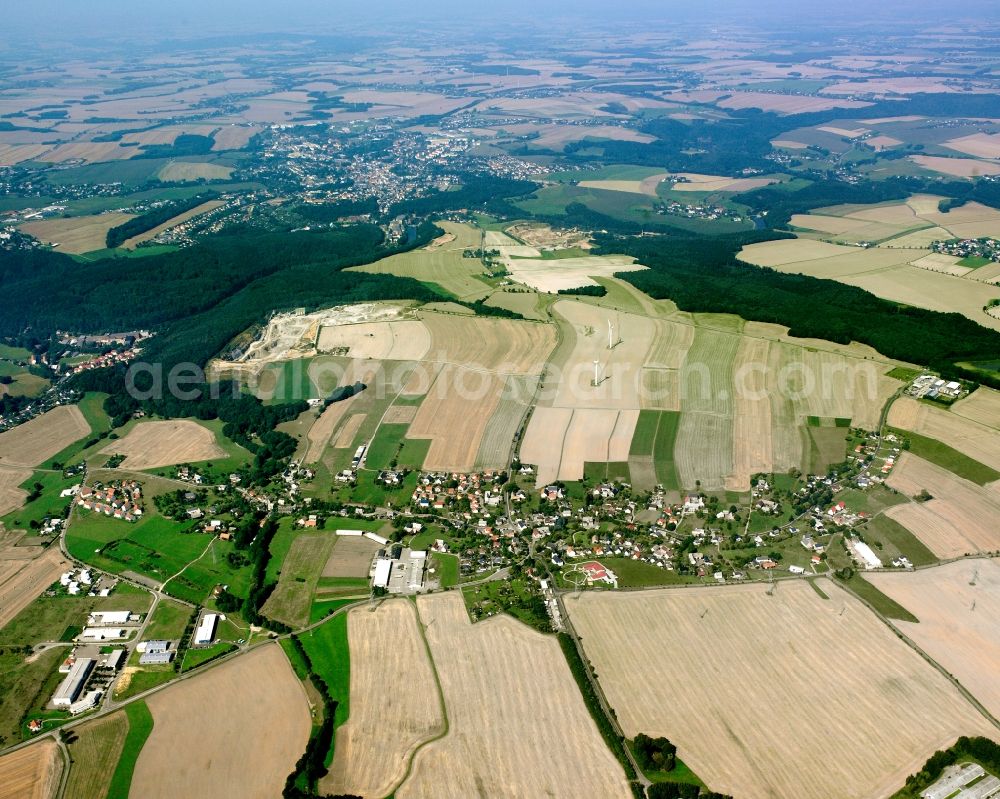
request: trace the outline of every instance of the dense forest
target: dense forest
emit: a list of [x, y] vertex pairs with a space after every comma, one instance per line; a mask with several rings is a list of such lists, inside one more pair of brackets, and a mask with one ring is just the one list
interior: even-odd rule
[[650, 269], [619, 274], [624, 279], [655, 298], [670, 299], [685, 311], [731, 313], [747, 319], [786, 325], [793, 336], [819, 338], [841, 343], [856, 341], [870, 345], [889, 357], [929, 366], [943, 373], [977, 380], [955, 364], [960, 361], [996, 358], [1000, 353], [1000, 333], [981, 326], [957, 313], [948, 314], [900, 305], [874, 296], [862, 289], [833, 281], [747, 265], [736, 260], [736, 255], [745, 244], [786, 236], [769, 230], [707, 239], [694, 236], [652, 236], [633, 238], [608, 235], [599, 237], [600, 252], [628, 254]]
[[[0, 251], [0, 287], [5, 295], [20, 298], [0, 316], [0, 336], [17, 336], [27, 329], [44, 336], [58, 330], [97, 332], [150, 328], [160, 331], [146, 352], [172, 364], [187, 361], [203, 364], [232, 337], [273, 310], [388, 298], [441, 299], [423, 284], [411, 279], [342, 271], [348, 267], [373, 261], [400, 250], [385, 244], [381, 230], [374, 225], [357, 225], [325, 232], [273, 233], [237, 229], [175, 252], [126, 261], [112, 258], [85, 264], [58, 253], [46, 251]], [[438, 228], [426, 223], [408, 246], [420, 246], [438, 234]]]
[[130, 219], [120, 225], [110, 228], [106, 235], [106, 246], [110, 249], [116, 248], [129, 239], [153, 229], [173, 218], [217, 197], [217, 193], [211, 191], [189, 198], [168, 202]]

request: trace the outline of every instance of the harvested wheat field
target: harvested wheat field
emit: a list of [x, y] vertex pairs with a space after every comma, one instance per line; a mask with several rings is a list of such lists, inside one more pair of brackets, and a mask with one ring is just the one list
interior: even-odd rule
[[990, 162], [964, 158], [950, 158], [930, 156], [910, 156], [910, 159], [919, 165], [936, 172], [953, 176], [967, 178], [1000, 174], [1000, 165]]
[[886, 481], [890, 487], [913, 498], [925, 490], [934, 498], [929, 501], [896, 506], [887, 511], [888, 516], [906, 527], [941, 559], [955, 557], [972, 553], [1000, 551], [1000, 493], [973, 483], [909, 452], [904, 452]]
[[640, 194], [656, 198], [658, 185], [665, 179], [669, 177], [669, 173], [657, 173], [641, 180], [586, 180], [578, 182], [581, 187]]
[[337, 730], [334, 759], [329, 773], [320, 783], [321, 792], [329, 794], [349, 794], [367, 797], [382, 797], [390, 794], [406, 773], [417, 746], [446, 731], [440, 696], [434, 685], [434, 675], [419, 628], [415, 606], [404, 598], [383, 602], [374, 613], [363, 607], [350, 611], [347, 624], [351, 664], [349, 720]]
[[865, 578], [920, 619], [918, 624], [895, 620], [891, 622], [933, 659], [953, 675], [995, 716], [1000, 717], [1000, 682], [996, 677], [996, 666], [1000, 661], [1000, 626], [995, 622], [1000, 615], [1000, 562], [996, 559], [968, 559], [913, 572], [897, 573], [872, 573]]
[[893, 403], [886, 422], [891, 426], [915, 432], [942, 442], [977, 461], [1000, 470], [1000, 432], [992, 428], [956, 413], [930, 406], [908, 397], [902, 397]]
[[124, 712], [118, 712], [88, 723], [74, 730], [78, 738], [69, 747], [72, 764], [63, 799], [88, 799], [106, 796], [123, 749], [129, 726], [128, 718]]
[[307, 433], [308, 447], [304, 459], [304, 463], [315, 463], [321, 458], [324, 451], [330, 442], [334, 432], [345, 416], [361, 395], [356, 394], [340, 402], [333, 403], [324, 409]]
[[744, 365], [762, 367], [767, 364], [771, 343], [765, 340], [743, 337], [735, 357], [736, 371], [733, 442], [734, 447], [732, 470], [726, 480], [726, 488], [735, 491], [750, 491], [750, 479], [754, 474], [771, 472], [774, 468], [775, 457], [773, 452], [774, 438], [772, 431], [771, 397], [767, 390], [767, 374], [764, 368], [740, 369]]
[[201, 162], [187, 162], [180, 161], [167, 163], [155, 176], [162, 182], [181, 182], [205, 180], [224, 180], [229, 178], [232, 172], [232, 168], [220, 165]]
[[5, 579], [0, 586], [0, 628], [4, 627], [46, 589], [55, 582], [69, 564], [56, 547], [50, 547]]
[[672, 191], [691, 192], [718, 192], [747, 192], [777, 182], [774, 178], [734, 178], [723, 176], [692, 173], [679, 173], [673, 176], [675, 181], [670, 187]]
[[555, 331], [552, 325], [513, 320], [463, 316], [427, 312], [420, 314], [431, 334], [431, 347], [426, 357], [430, 361], [453, 364], [505, 374], [536, 374], [540, 372], [555, 343]]
[[0, 758], [0, 799], [53, 799], [57, 794], [63, 766], [63, 761], [56, 742], [50, 738], [1, 757]]
[[[624, 410], [583, 408], [574, 410], [564, 434], [561, 450], [552, 451], [551, 457], [557, 459], [557, 479], [575, 481], [583, 479], [585, 462], [622, 462], [628, 460], [630, 444], [639, 414], [639, 409]], [[541, 414], [531, 419], [533, 424], [544, 424], [545, 412], [558, 409], [539, 409]], [[543, 471], [548, 472], [552, 465], [547, 459], [539, 462], [539, 480]]]
[[483, 372], [456, 366], [447, 365], [442, 368], [409, 427], [406, 436], [410, 439], [432, 439], [423, 467], [423, 469], [468, 472], [474, 468], [487, 424], [498, 406], [505, 384], [504, 378], [490, 372]]
[[341, 427], [337, 433], [337, 436], [331, 445], [335, 448], [346, 448], [350, 447], [367, 415], [366, 413], [356, 413], [351, 415]]
[[115, 454], [126, 455], [121, 468], [140, 470], [184, 463], [190, 463], [226, 457], [226, 452], [217, 444], [214, 432], [193, 421], [182, 420], [148, 421], [140, 422], [123, 438], [113, 442], [101, 450], [101, 454]]
[[32, 470], [13, 467], [0, 466], [0, 517], [22, 507], [27, 496], [27, 492], [19, 486], [32, 475]]
[[557, 408], [537, 406], [532, 412], [520, 451], [520, 460], [524, 463], [536, 465], [536, 485], [550, 484], [557, 479], [562, 455], [562, 450], [567, 431], [574, 413], [573, 408]]
[[616, 255], [582, 256], [581, 257], [549, 259], [519, 257], [506, 259], [505, 264], [511, 279], [543, 293], [555, 293], [561, 290], [587, 286], [598, 285], [592, 278], [609, 278], [618, 273], [644, 270], [646, 267], [638, 263], [630, 256]]
[[826, 579], [817, 582], [828, 600], [803, 581], [783, 581], [769, 597], [766, 586], [756, 585], [659, 590], [623, 593], [587, 592], [567, 602], [567, 609], [627, 737], [640, 733], [668, 736], [678, 747], [678, 754], [713, 790], [751, 799], [776, 796], [857, 799], [890, 794], [936, 750], [949, 745], [960, 735], [995, 734], [995, 730], [955, 688], [853, 597]]
[[555, 638], [541, 634], [503, 614], [472, 626], [460, 595], [452, 592], [418, 598], [417, 607], [439, 678], [448, 720], [448, 734], [420, 749], [414, 757], [410, 777], [394, 792], [398, 799], [466, 799], [473, 796], [502, 796], [511, 799], [545, 797], [628, 799], [631, 795], [624, 773], [607, 748], [585, 706]]
[[186, 795], [239, 799], [270, 799], [281, 794], [285, 779], [306, 747], [311, 725], [309, 705], [303, 688], [278, 644], [267, 644], [149, 697], [147, 702], [155, 723], [136, 763], [130, 795], [136, 799], [176, 799], [178, 785], [183, 785]]
[[333, 548], [323, 568], [321, 577], [336, 578], [349, 577], [364, 578], [368, 577], [372, 561], [377, 551], [382, 547], [378, 542], [363, 536], [336, 536]]
[[982, 386], [971, 394], [955, 403], [951, 407], [951, 412], [970, 420], [1000, 430], [1000, 391]]
[[1000, 134], [977, 133], [968, 136], [952, 139], [944, 143], [945, 147], [979, 158], [995, 159], [1000, 157]]
[[58, 251], [73, 254], [79, 254], [104, 249], [106, 245], [106, 235], [108, 230], [134, 217], [130, 214], [118, 213], [99, 214], [99, 215], [64, 218], [54, 218], [28, 222], [22, 225], [21, 229], [44, 243], [53, 245]]
[[484, 427], [476, 460], [476, 469], [483, 469], [503, 467], [507, 466], [513, 442], [533, 396], [539, 379], [532, 377], [508, 376], [496, 408]]
[[430, 348], [430, 335], [423, 322], [415, 320], [395, 320], [391, 321], [325, 326], [321, 328], [316, 348], [321, 352], [334, 352], [354, 358], [406, 360], [421, 360]]
[[36, 466], [49, 459], [74, 442], [90, 433], [92, 429], [76, 405], [62, 405], [0, 434], [0, 465], [29, 466]]

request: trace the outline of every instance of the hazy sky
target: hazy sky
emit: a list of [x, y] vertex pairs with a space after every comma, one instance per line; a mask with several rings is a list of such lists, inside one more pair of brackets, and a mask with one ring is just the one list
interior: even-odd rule
[[194, 38], [224, 33], [275, 32], [310, 32], [331, 34], [359, 24], [397, 29], [402, 21], [446, 19], [452, 22], [468, 19], [501, 31], [505, 21], [542, 24], [554, 18], [579, 16], [614, 23], [620, 20], [641, 20], [663, 24], [704, 20], [708, 24], [755, 21], [763, 25], [811, 22], [818, 27], [832, 15], [856, 24], [868, 18], [906, 22], [929, 18], [948, 19], [980, 17], [985, 23], [1000, 21], [996, 0], [739, 0], [487, 0], [264, 0], [30, 0], [29, 2], [5, 2], [0, 42], [9, 47], [26, 38], [57, 41], [106, 35], [114, 39], [134, 35]]

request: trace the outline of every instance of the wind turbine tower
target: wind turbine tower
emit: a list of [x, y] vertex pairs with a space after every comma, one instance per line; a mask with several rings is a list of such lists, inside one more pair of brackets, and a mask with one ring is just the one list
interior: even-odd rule
[[600, 385], [599, 364], [599, 360], [595, 359], [593, 363], [594, 363], [594, 377], [593, 384], [595, 387]]

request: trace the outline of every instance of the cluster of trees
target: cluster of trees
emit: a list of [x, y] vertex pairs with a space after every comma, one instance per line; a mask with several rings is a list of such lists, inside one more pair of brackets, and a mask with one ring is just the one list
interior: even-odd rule
[[252, 625], [263, 626], [280, 633], [289, 632], [287, 625], [268, 619], [259, 612], [277, 585], [277, 582], [266, 583], [266, 569], [271, 556], [270, 545], [278, 529], [278, 523], [274, 518], [268, 518], [261, 522], [259, 531], [249, 547], [249, 555], [253, 566], [248, 594], [241, 607], [244, 618]]
[[[326, 682], [315, 670], [311, 659], [297, 636], [293, 635], [289, 638], [298, 655], [307, 667], [309, 678], [321, 696], [323, 704], [323, 717], [319, 727], [314, 729], [303, 754], [298, 760], [292, 773], [288, 775], [282, 795], [284, 799], [305, 799], [318, 796], [317, 789], [318, 781], [329, 772], [324, 761], [334, 742], [335, 724], [335, 715], [338, 703], [332, 696]], [[348, 794], [328, 799], [352, 799]], [[299, 787], [304, 782], [305, 788]]]
[[190, 198], [171, 201], [136, 216], [117, 226], [110, 228], [107, 232], [105, 241], [107, 248], [112, 249], [118, 247], [128, 239], [153, 229], [173, 218], [217, 197], [217, 193], [209, 191]]
[[557, 294], [564, 295], [574, 295], [583, 296], [602, 297], [607, 294], [607, 289], [603, 286], [598, 284], [571, 288], [559, 289]]
[[324, 401], [324, 408], [332, 404], [343, 401], [367, 389], [367, 385], [359, 381], [354, 384], [336, 388]]
[[697, 785], [686, 783], [663, 782], [650, 785], [646, 792], [647, 799], [732, 799], [732, 797], [705, 789]]
[[963, 736], [952, 746], [945, 750], [935, 752], [926, 762], [920, 771], [907, 777], [904, 789], [896, 796], [905, 797], [917, 797], [942, 775], [943, 769], [971, 758], [983, 765], [986, 769], [995, 774], [1000, 774], [1000, 745], [990, 739], [983, 737], [969, 737]]
[[174, 491], [154, 496], [154, 505], [159, 513], [165, 517], [180, 521], [186, 520], [188, 506], [199, 504], [204, 504], [207, 500], [208, 495], [206, 490], [202, 489], [193, 492], [196, 497], [190, 501], [185, 499], [186, 490], [179, 489]]
[[132, 157], [135, 159], [191, 157], [210, 153], [214, 145], [214, 138], [210, 136], [204, 136], [196, 134], [181, 134], [170, 144], [144, 145], [139, 153]]
[[373, 216], [378, 214], [379, 209], [376, 199], [374, 197], [360, 200], [343, 200], [335, 202], [319, 204], [311, 203], [300, 204], [295, 208], [295, 212], [306, 221], [323, 224], [333, 223], [344, 217], [357, 216], [368, 214]]
[[791, 336], [820, 338], [846, 344], [853, 340], [870, 345], [888, 357], [925, 365], [947, 375], [988, 382], [987, 378], [965, 372], [957, 362], [995, 358], [1000, 349], [1000, 333], [981, 326], [960, 314], [931, 311], [897, 304], [879, 298], [859, 288], [828, 280], [752, 266], [736, 261], [735, 255], [745, 244], [784, 237], [771, 231], [754, 232], [710, 238], [677, 235], [634, 238], [599, 236], [600, 251], [630, 254], [650, 269], [622, 274], [623, 278], [655, 298], [669, 298], [685, 311], [731, 313], [753, 320], [788, 325]]
[[606, 714], [599, 698], [589, 678], [586, 666], [571, 636], [562, 632], [557, 635], [561, 648], [590, 713], [609, 748], [621, 764], [629, 780], [635, 782], [637, 775], [626, 750], [627, 742], [618, 732]]
[[672, 771], [676, 765], [676, 747], [665, 737], [654, 738], [642, 733], [638, 733], [633, 740], [632, 748], [639, 766], [645, 771]]

